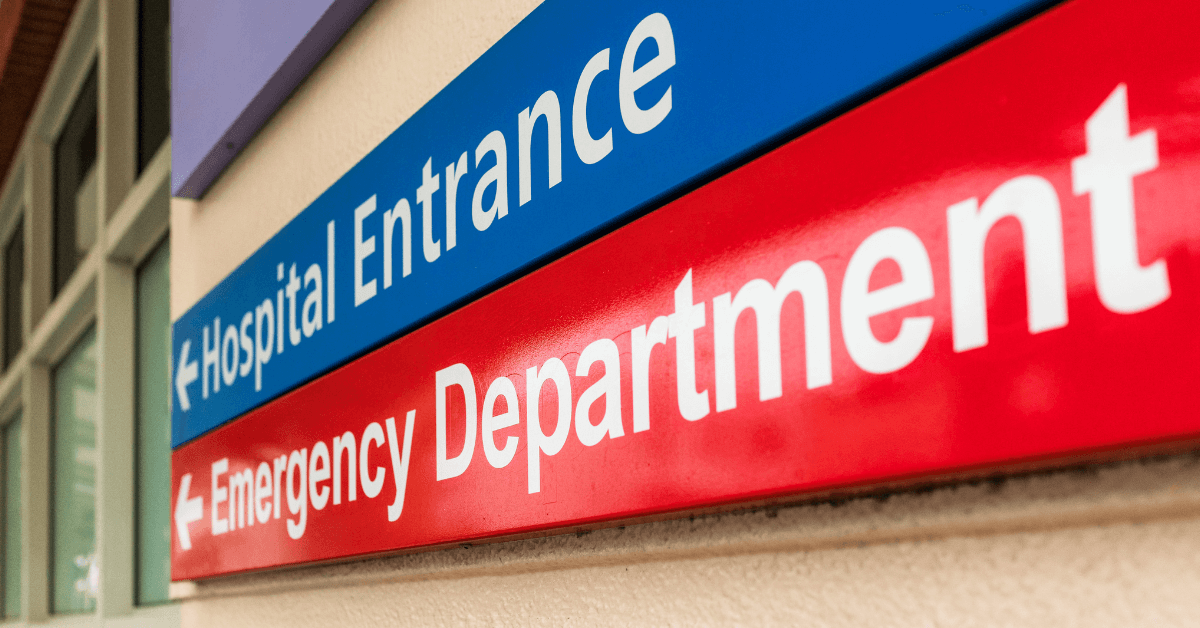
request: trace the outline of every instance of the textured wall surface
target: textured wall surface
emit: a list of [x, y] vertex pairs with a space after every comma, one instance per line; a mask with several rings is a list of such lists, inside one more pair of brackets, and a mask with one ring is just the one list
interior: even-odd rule
[[376, 625], [682, 625], [952, 626], [1194, 626], [1200, 610], [1200, 457], [1194, 454], [1013, 477], [889, 495], [653, 523], [567, 535], [214, 580], [182, 589], [184, 626], [287, 626], [291, 628]]
[[[593, 532], [444, 550], [175, 585], [185, 626], [314, 627], [381, 625], [681, 625], [946, 626], [1184, 626], [1200, 620], [1200, 455], [1185, 455], [1093, 466], [877, 496], [642, 524]], [[532, 9], [538, 0], [379, 0], [200, 202], [172, 200], [172, 316], [182, 313]]]
[[852, 549], [779, 553], [419, 581], [230, 600], [184, 608], [184, 625], [292, 626], [297, 627], [412, 625], [481, 626], [745, 625], [816, 626], [1195, 626], [1195, 596], [1200, 574], [1195, 557], [1200, 523], [1190, 521], [949, 540]]

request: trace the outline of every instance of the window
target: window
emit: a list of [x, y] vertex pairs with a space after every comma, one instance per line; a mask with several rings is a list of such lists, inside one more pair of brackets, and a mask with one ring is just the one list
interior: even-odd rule
[[53, 294], [58, 295], [95, 242], [98, 224], [96, 159], [97, 155], [97, 75], [94, 65], [86, 79], [54, 147], [55, 172], [53, 226], [54, 236]]
[[[67, 21], [62, 40], [45, 52], [55, 63], [28, 118], [11, 166], [0, 174], [0, 628], [6, 625], [180, 626], [180, 606], [169, 603], [169, 561], [173, 528], [170, 488], [169, 230], [170, 172], [168, 160], [153, 161], [169, 148], [169, 0], [71, 2], [52, 12]], [[107, 153], [123, 168], [105, 168]]]
[[169, 244], [164, 242], [151, 254], [138, 271], [137, 286], [137, 474], [137, 603], [143, 604], [168, 602], [168, 587], [170, 576], [171, 511], [170, 428], [171, 397], [170, 388]]
[[21, 613], [21, 558], [22, 544], [21, 521], [21, 425], [19, 416], [8, 422], [3, 431], [3, 545], [2, 549], [3, 563], [2, 583], [3, 593], [3, 615], [6, 619], [19, 617]]
[[24, 258], [25, 254], [24, 237], [24, 221], [22, 217], [4, 249], [4, 283], [3, 292], [4, 336], [4, 370], [7, 370], [23, 346], [23, 326]]
[[96, 350], [95, 333], [93, 329], [84, 335], [53, 371], [53, 448], [52, 515], [51, 610], [56, 613], [75, 613], [95, 610], [99, 584], [99, 566], [96, 561], [95, 517], [96, 513]]
[[138, 173], [142, 172], [169, 134], [170, 126], [170, 49], [169, 0], [142, 0], [139, 5], [138, 46]]

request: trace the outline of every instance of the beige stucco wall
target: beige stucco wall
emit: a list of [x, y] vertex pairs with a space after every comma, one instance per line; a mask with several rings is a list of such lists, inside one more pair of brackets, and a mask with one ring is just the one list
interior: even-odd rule
[[183, 626], [286, 626], [290, 628], [380, 625], [590, 625], [1033, 626], [1190, 626], [1200, 621], [1200, 456], [1189, 455], [1052, 472], [877, 497], [669, 521], [540, 539], [437, 551], [337, 565], [219, 579], [192, 587], [182, 609]]
[[[176, 585], [185, 626], [538, 625], [704, 625], [929, 626], [1010, 625], [1165, 626], [1200, 624], [1200, 456], [1186, 455], [1057, 471], [988, 482], [955, 484], [922, 491], [629, 526], [590, 533], [472, 547]], [[538, 0], [379, 0], [200, 202], [172, 200], [172, 317], [180, 315], [525, 15]]]

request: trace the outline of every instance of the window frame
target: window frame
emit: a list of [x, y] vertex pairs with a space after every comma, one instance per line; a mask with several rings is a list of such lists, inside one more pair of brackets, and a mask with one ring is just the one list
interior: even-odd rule
[[[4, 190], [4, 194], [0, 201], [0, 241], [3, 247], [3, 259], [0, 259], [0, 294], [7, 296], [7, 250], [19, 227], [25, 240], [24, 245], [28, 249], [28, 239], [25, 227], [25, 199], [23, 195], [23, 186], [11, 186]], [[10, 349], [7, 345], [7, 313], [6, 303], [0, 302], [0, 331], [0, 350], [4, 359], [0, 363], [0, 373], [6, 373], [14, 366], [19, 353], [24, 350], [26, 331], [28, 326], [26, 314], [28, 295], [22, 294], [22, 347], [15, 353], [10, 353]], [[18, 163], [19, 168], [12, 178], [23, 179], [23, 163]], [[28, 281], [28, 268], [23, 267], [22, 274], [23, 283]], [[27, 262], [30, 253], [26, 250], [24, 257]]]
[[[0, 240], [5, 243], [23, 216], [25, 236], [22, 348], [0, 377], [0, 429], [21, 410], [21, 518], [22, 538], [21, 617], [4, 621], [53, 627], [78, 625], [175, 627], [181, 623], [178, 603], [137, 606], [133, 567], [136, 557], [130, 521], [135, 517], [134, 466], [127, 449], [133, 438], [136, 370], [133, 361], [136, 270], [167, 236], [170, 211], [170, 135], [142, 169], [138, 167], [138, 87], [136, 73], [127, 71], [138, 64], [138, 3], [125, 0], [79, 0], [68, 22], [47, 78], [8, 172], [0, 174]], [[93, 324], [97, 330], [97, 554], [103, 569], [95, 613], [52, 615], [50, 590], [52, 469], [53, 369]], [[54, 145], [94, 63], [98, 69], [97, 240], [60, 291], [53, 288]], [[0, 258], [0, 282], [5, 262]]]
[[[94, 119], [96, 145], [92, 163], [84, 172], [78, 172], [79, 183], [73, 190], [72, 197], [77, 197], [84, 188], [89, 174], [96, 170], [95, 177], [100, 178], [100, 113], [99, 59], [94, 58], [83, 74], [80, 82], [72, 93], [72, 97], [58, 128], [51, 146], [51, 212], [50, 216], [52, 240], [51, 264], [52, 292], [54, 299], [64, 290], [82, 263], [78, 258], [79, 250], [72, 247], [72, 252], [77, 259], [69, 273], [60, 278], [62, 255], [61, 242], [59, 206], [61, 202], [60, 162], [63, 156], [59, 154], [70, 121], [79, 105], [83, 105], [91, 89], [95, 88]], [[79, 223], [73, 219], [70, 240], [78, 236]], [[96, 246], [98, 242], [92, 241], [88, 253]], [[66, 200], [74, 205], [74, 198]], [[89, 134], [85, 133], [80, 139], [85, 139]], [[97, 225], [97, 236], [100, 229]]]
[[[171, 64], [170, 49], [171, 42], [170, 33], [170, 0], [138, 0], [136, 37], [137, 53], [136, 73], [137, 77], [137, 95], [136, 146], [137, 171], [139, 175], [146, 170], [153, 156], [162, 145], [162, 140], [155, 146], [148, 146], [146, 137], [145, 110], [148, 98], [148, 89], [143, 52], [143, 45], [146, 40], [143, 35], [146, 31], [147, 12], [143, 9], [151, 2], [161, 2], [165, 5], [166, 17], [166, 64], [165, 69], [168, 106], [170, 95]], [[167, 131], [163, 141], [170, 139], [170, 112], [168, 107], [165, 122]]]
[[[135, 400], [134, 413], [134, 437], [133, 441], [134, 477], [133, 491], [135, 495], [133, 513], [134, 560], [133, 579], [134, 604], [139, 607], [153, 607], [173, 603], [170, 599], [163, 601], [143, 601], [140, 596], [143, 569], [141, 551], [142, 503], [136, 498], [140, 497], [143, 480], [140, 470], [144, 453], [140, 439], [140, 429], [144, 418], [142, 409], [140, 405], [142, 386], [140, 375], [141, 338], [139, 333], [142, 316], [142, 305], [138, 288], [143, 270], [152, 259], [164, 247], [168, 247], [168, 257], [170, 243], [168, 235], [164, 233], [157, 243], [144, 252], [135, 267], [135, 284], [134, 297], [135, 327], [134, 350], [135, 359], [134, 396]], [[171, 337], [168, 331], [168, 343]]]
[[[20, 613], [14, 616], [8, 615], [7, 600], [8, 586], [7, 577], [8, 545], [7, 541], [10, 522], [8, 516], [9, 495], [8, 486], [8, 447], [11, 429], [21, 428], [22, 411], [18, 404], [17, 409], [5, 408], [2, 415], [3, 419], [0, 423], [0, 622], [8, 622], [21, 617]], [[23, 481], [18, 493], [18, 512], [23, 514], [26, 500]], [[21, 441], [18, 446], [22, 454], [22, 467], [24, 466], [25, 456], [24, 430], [18, 436]], [[23, 474], [19, 472], [19, 480], [23, 480]]]

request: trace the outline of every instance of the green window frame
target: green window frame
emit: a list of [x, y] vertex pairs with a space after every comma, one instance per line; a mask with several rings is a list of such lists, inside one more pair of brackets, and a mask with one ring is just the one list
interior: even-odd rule
[[19, 413], [3, 427], [3, 532], [2, 555], [3, 561], [1, 582], [3, 594], [1, 599], [4, 618], [19, 618], [21, 614], [22, 584], [22, 540], [21, 513], [22, 509], [21, 470], [22, 461], [21, 418]]
[[136, 465], [136, 603], [140, 605], [161, 604], [169, 601], [171, 529], [170, 409], [170, 345], [169, 242], [162, 242], [146, 259], [137, 272], [137, 348]]

